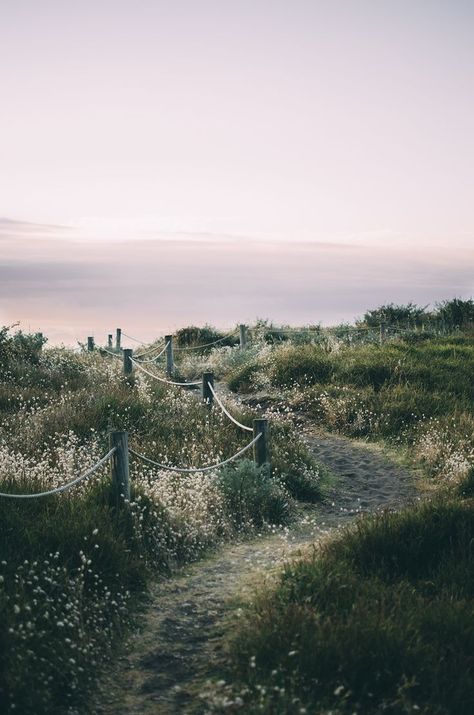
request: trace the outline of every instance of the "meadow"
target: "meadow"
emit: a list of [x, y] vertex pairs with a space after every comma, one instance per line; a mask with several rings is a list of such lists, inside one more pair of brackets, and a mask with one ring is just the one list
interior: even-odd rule
[[[36, 499], [0, 499], [0, 709], [4, 712], [39, 713], [82, 712], [96, 680], [98, 666], [109, 656], [132, 622], [150, 581], [159, 574], [171, 574], [178, 565], [196, 559], [225, 542], [291, 519], [303, 485], [306, 499], [315, 500], [321, 497], [322, 473], [287, 420], [280, 420], [273, 428], [273, 467], [271, 475], [248, 459], [218, 471], [181, 475], [131, 459], [131, 504], [116, 506], [107, 464], [93, 477], [68, 491]], [[132, 447], [168, 464], [205, 466], [236, 452], [243, 444], [242, 432], [217, 411], [210, 411], [193, 393], [133, 375], [125, 378], [120, 361], [98, 351], [77, 353], [63, 348], [42, 349], [37, 336], [2, 330], [0, 334], [1, 382], [0, 492], [35, 493], [65, 484], [99, 460], [108, 450], [108, 432], [113, 429], [128, 430]], [[243, 421], [253, 419], [248, 409], [235, 413]]]
[[[172, 577], [178, 565], [197, 560], [221, 546], [291, 522], [300, 512], [300, 503], [324, 501], [328, 476], [299, 436], [300, 425], [308, 424], [356, 439], [378, 443], [395, 458], [415, 467], [421, 499], [405, 510], [365, 517], [333, 539], [317, 545], [304, 557], [287, 565], [272, 585], [261, 589], [230, 629], [222, 677], [206, 700], [206, 712], [329, 713], [469, 713], [474, 705], [472, 517], [474, 437], [473, 397], [474, 337], [469, 327], [439, 331], [414, 325], [388, 330], [383, 343], [374, 325], [342, 326], [330, 331], [311, 326], [297, 331], [260, 321], [249, 330], [247, 350], [240, 350], [237, 339], [207, 327], [181, 330], [175, 337], [176, 353], [176, 379], [189, 381], [209, 370], [232, 394], [232, 413], [245, 425], [262, 412], [272, 419], [272, 472], [246, 458], [221, 470], [184, 475], [158, 469], [131, 457], [131, 503], [116, 505], [107, 464], [89, 480], [61, 494], [26, 500], [0, 499], [0, 706], [5, 713], [85, 713], [102, 663], [111, 658], [140, 613], [148, 587], [160, 574]], [[164, 464], [208, 466], [237, 452], [246, 438], [217, 408], [210, 410], [193, 391], [154, 382], [137, 370], [125, 377], [121, 363], [105, 352], [43, 347], [37, 336], [0, 330], [0, 492], [31, 492], [50, 489], [67, 482], [99, 460], [108, 451], [108, 432], [117, 429], [129, 431], [131, 447]]]
[[227, 668], [209, 700], [210, 712], [322, 713], [413, 713], [467, 715], [474, 708], [474, 568], [472, 546], [474, 535], [474, 392], [472, 378], [474, 366], [474, 335], [468, 329], [447, 335], [409, 333], [384, 341], [315, 340], [296, 345], [290, 339], [256, 352], [247, 364], [235, 367], [228, 376], [229, 387], [251, 401], [251, 394], [272, 408], [355, 439], [379, 443], [391, 456], [415, 468], [420, 498], [403, 511], [387, 511], [364, 517], [331, 540], [315, 545], [310, 552], [285, 567], [272, 586], [261, 588], [229, 635]]

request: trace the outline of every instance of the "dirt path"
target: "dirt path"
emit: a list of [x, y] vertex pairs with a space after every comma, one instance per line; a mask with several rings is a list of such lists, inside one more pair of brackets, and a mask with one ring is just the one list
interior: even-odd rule
[[381, 507], [399, 507], [415, 495], [412, 476], [371, 447], [354, 443], [342, 437], [306, 430], [305, 440], [318, 461], [328, 466], [338, 479], [327, 501], [302, 517], [292, 528], [246, 543], [228, 546], [211, 558], [184, 569], [174, 578], [157, 583], [152, 589], [149, 608], [140, 631], [130, 638], [124, 649], [126, 653], [115, 665], [113, 674], [103, 684], [99, 703], [93, 711], [99, 715], [166, 715], [204, 712], [199, 705], [199, 688], [204, 680], [218, 673], [222, 639], [230, 606], [236, 610], [239, 599], [249, 595], [253, 587], [268, 578], [272, 570], [305, 545], [320, 538], [322, 534], [346, 524], [361, 512], [372, 511]]

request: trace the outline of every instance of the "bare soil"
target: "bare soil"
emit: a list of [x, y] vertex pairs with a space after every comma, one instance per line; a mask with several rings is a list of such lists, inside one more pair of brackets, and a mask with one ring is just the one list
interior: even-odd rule
[[298, 554], [301, 550], [354, 520], [360, 513], [376, 511], [381, 508], [399, 508], [415, 497], [413, 475], [391, 461], [376, 447], [307, 428], [304, 437], [316, 459], [328, 467], [337, 478], [324, 503], [307, 510], [291, 528], [274, 532], [246, 542], [227, 546], [210, 558], [183, 569], [170, 579], [157, 581], [151, 589], [150, 602], [139, 630], [132, 635], [125, 646], [122, 657], [116, 660], [103, 681], [93, 712], [99, 715], [134, 715], [204, 713], [206, 708], [198, 696], [204, 682], [209, 678], [218, 677], [228, 617], [238, 617], [239, 604], [252, 597], [255, 587], [267, 582], [282, 563]]

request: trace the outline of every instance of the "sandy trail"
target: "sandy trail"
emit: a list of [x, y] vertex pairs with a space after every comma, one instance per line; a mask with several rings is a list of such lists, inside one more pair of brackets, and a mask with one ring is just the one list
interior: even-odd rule
[[338, 478], [327, 500], [310, 511], [291, 528], [253, 541], [225, 547], [210, 559], [182, 569], [174, 578], [157, 582], [151, 590], [150, 601], [141, 629], [130, 638], [125, 647], [126, 654], [114, 663], [113, 671], [102, 683], [99, 701], [92, 712], [102, 715], [133, 715], [197, 713], [204, 712], [204, 706], [200, 705], [199, 688], [206, 679], [218, 674], [224, 632], [229, 611], [237, 609], [239, 600], [250, 596], [253, 588], [269, 577], [272, 571], [305, 545], [315, 541], [324, 534], [348, 523], [360, 513], [373, 511], [382, 507], [399, 508], [415, 495], [412, 475], [370, 446], [356, 443], [342, 437], [306, 429], [304, 438], [317, 460], [326, 465]]

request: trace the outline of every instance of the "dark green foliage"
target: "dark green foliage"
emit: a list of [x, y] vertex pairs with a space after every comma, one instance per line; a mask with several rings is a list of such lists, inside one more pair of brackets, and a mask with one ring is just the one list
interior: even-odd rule
[[271, 476], [267, 468], [257, 468], [254, 462], [247, 460], [243, 460], [235, 466], [228, 467], [220, 471], [218, 483], [226, 502], [227, 509], [236, 528], [240, 530], [250, 527], [261, 527], [264, 523], [277, 524], [283, 524], [287, 522], [290, 516], [290, 496], [277, 478]]
[[409, 328], [422, 325], [426, 315], [426, 307], [420, 307], [411, 302], [406, 305], [397, 305], [393, 303], [387, 304], [366, 312], [363, 317], [363, 321], [367, 326], [374, 327], [379, 327], [382, 322], [386, 323], [389, 326], [397, 326]]
[[331, 359], [326, 352], [318, 346], [310, 345], [302, 345], [304, 346], [290, 348], [284, 352], [276, 355], [272, 367], [272, 381], [275, 385], [288, 387], [298, 383], [309, 384], [317, 382], [322, 383], [329, 381], [332, 375], [333, 367]]
[[[243, 681], [250, 684], [252, 694], [256, 685], [264, 686], [268, 693], [263, 711], [268, 713], [294, 713], [289, 703], [296, 702], [307, 707], [309, 712], [326, 712], [326, 708], [338, 713], [410, 713], [414, 711], [438, 715], [469, 715], [474, 707], [474, 553], [471, 546], [474, 535], [474, 512], [470, 504], [436, 501], [400, 514], [386, 514], [361, 521], [356, 530], [350, 531], [309, 558], [287, 567], [276, 590], [263, 595], [234, 641], [234, 663]], [[250, 694], [247, 712], [262, 712], [254, 703], [262, 698]], [[273, 694], [275, 686], [284, 687], [285, 695]], [[248, 667], [254, 657], [256, 668]]]
[[437, 304], [437, 314], [439, 319], [451, 329], [462, 329], [474, 327], [474, 299], [464, 300], [457, 298], [450, 300], [446, 300]]
[[0, 363], [3, 368], [17, 362], [23, 362], [35, 364], [38, 363], [42, 345], [46, 343], [46, 339], [41, 337], [38, 333], [34, 334], [26, 334], [21, 331], [17, 331], [14, 335], [10, 335], [10, 327], [5, 326], [0, 329]]
[[474, 467], [470, 469], [470, 470], [466, 477], [462, 480], [460, 484], [458, 485], [457, 490], [461, 497], [466, 498], [474, 498]]
[[[83, 697], [82, 689], [88, 689], [93, 678], [95, 659], [107, 653], [128, 618], [125, 590], [135, 593], [143, 591], [146, 579], [143, 557], [130, 538], [127, 520], [117, 515], [111, 505], [109, 484], [100, 484], [78, 499], [54, 496], [32, 500], [0, 500], [0, 551], [2, 562], [0, 566], [0, 666], [0, 711], [10, 712], [14, 703], [14, 712], [34, 714], [65, 712], [68, 705]], [[0, 485], [1, 491], [8, 491], [9, 485]], [[71, 689], [71, 683], [75, 683], [75, 691]]]
[[234, 392], [240, 391], [244, 393], [253, 391], [253, 383], [252, 381], [261, 368], [261, 366], [258, 361], [251, 361], [231, 371], [227, 378], [227, 383], [230, 389]]
[[194, 347], [205, 346], [203, 350], [209, 350], [213, 347], [206, 344], [218, 341], [217, 346], [232, 346], [238, 344], [238, 337], [234, 336], [227, 336], [223, 333], [208, 325], [202, 327], [190, 326], [181, 329], [174, 335], [174, 342], [177, 347]]

